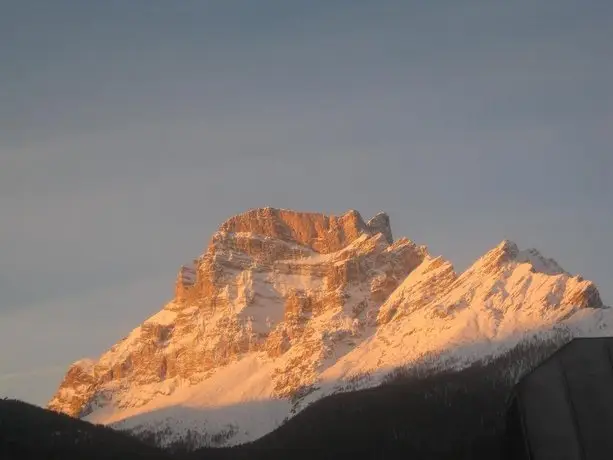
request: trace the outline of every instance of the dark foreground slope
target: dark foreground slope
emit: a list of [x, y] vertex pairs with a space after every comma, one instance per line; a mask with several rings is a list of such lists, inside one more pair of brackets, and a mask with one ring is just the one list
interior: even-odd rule
[[558, 337], [548, 342], [524, 343], [497, 359], [477, 363], [459, 372], [440, 371], [423, 367], [418, 371], [398, 372], [383, 385], [377, 388], [329, 396], [314, 403], [273, 432], [247, 445], [221, 449], [207, 448], [188, 453], [189, 446], [173, 446], [173, 453], [160, 451], [125, 434], [14, 400], [0, 400], [0, 460], [25, 459], [173, 459], [180, 460], [254, 459], [393, 459], [450, 459], [493, 460], [505, 458], [505, 414], [509, 395], [520, 374], [532, 369], [566, 342], [566, 337]]
[[382, 387], [331, 396], [314, 403], [278, 429], [253, 443], [228, 449], [203, 449], [190, 454], [189, 459], [243, 458], [248, 459], [322, 458], [379, 459], [484, 459], [493, 460], [505, 457], [505, 415], [508, 397], [519, 373], [529, 370], [555, 351], [563, 343], [560, 338], [549, 342], [523, 344], [492, 361], [477, 363], [459, 372], [398, 373]]
[[57, 459], [65, 460], [80, 459], [125, 459], [136, 460], [145, 459], [158, 460], [169, 459], [168, 455], [158, 449], [146, 445], [127, 435], [102, 426], [92, 424], [19, 401], [5, 399], [0, 401], [0, 460]]

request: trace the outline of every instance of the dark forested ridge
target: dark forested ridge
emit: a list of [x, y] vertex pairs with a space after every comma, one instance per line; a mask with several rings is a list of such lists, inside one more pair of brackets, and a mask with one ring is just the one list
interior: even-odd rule
[[505, 414], [508, 397], [518, 376], [533, 368], [567, 341], [567, 336], [560, 335], [548, 341], [525, 342], [498, 358], [478, 362], [460, 371], [439, 371], [430, 367], [396, 371], [381, 387], [329, 396], [312, 404], [273, 432], [247, 445], [218, 449], [206, 448], [187, 453], [191, 446], [174, 445], [172, 452], [163, 452], [124, 434], [20, 402], [9, 400], [0, 401], [0, 458], [9, 460], [34, 458], [55, 459], [124, 459], [179, 459], [183, 460], [248, 459], [348, 458], [353, 459], [503, 459], [505, 450]]
[[60, 460], [87, 459], [124, 459], [137, 460], [144, 459], [159, 460], [170, 459], [169, 455], [159, 449], [149, 446], [130, 436], [102, 426], [89, 423], [16, 400], [4, 399], [0, 401], [0, 459], [5, 460], [54, 459]]

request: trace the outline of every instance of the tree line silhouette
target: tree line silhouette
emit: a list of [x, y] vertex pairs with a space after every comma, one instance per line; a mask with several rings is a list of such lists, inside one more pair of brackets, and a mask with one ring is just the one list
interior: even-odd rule
[[255, 441], [241, 446], [222, 448], [196, 448], [209, 440], [219, 442], [215, 435], [189, 433], [164, 451], [153, 446], [160, 440], [155, 433], [145, 433], [141, 440], [126, 434], [49, 411], [15, 400], [0, 400], [0, 458], [8, 460], [17, 459], [161, 459], [201, 460], [210, 459], [343, 459], [450, 459], [493, 460], [505, 458], [505, 416], [509, 396], [515, 383], [522, 374], [531, 370], [571, 338], [562, 332], [545, 339], [525, 341], [499, 356], [479, 361], [459, 371], [440, 369], [431, 364], [395, 370], [380, 387], [331, 395], [313, 403], [274, 431]]

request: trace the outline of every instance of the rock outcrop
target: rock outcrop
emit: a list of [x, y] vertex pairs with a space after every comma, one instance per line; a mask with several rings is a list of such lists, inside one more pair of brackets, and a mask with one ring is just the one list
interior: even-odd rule
[[[326, 352], [325, 340], [315, 336], [309, 324], [326, 312], [344, 315], [352, 320], [345, 332], [350, 335], [375, 320], [377, 307], [426, 255], [426, 250], [404, 239], [392, 245], [388, 215], [379, 214], [367, 224], [356, 210], [338, 217], [269, 208], [252, 210], [227, 220], [213, 236], [205, 254], [190, 265], [182, 266], [177, 277], [174, 299], [158, 314], [146, 321], [126, 338], [106, 353], [88, 374], [81, 373], [78, 366], [72, 368], [49, 407], [79, 417], [88, 416], [111, 392], [114, 404], [120, 407], [143, 405], [152, 398], [145, 392], [138, 400], [122, 398], [122, 390], [137, 385], [144, 386], [179, 380], [195, 383], [205, 378], [209, 370], [227, 364], [243, 354], [262, 351], [273, 358], [291, 350], [299, 356], [298, 349], [307, 349], [300, 367], [290, 366], [278, 369], [274, 393], [287, 397], [295, 388], [295, 381], [304, 379], [304, 371], [317, 375], [318, 357]], [[79, 387], [78, 398], [73, 395], [75, 386]]]
[[95, 361], [83, 361], [73, 364], [49, 405], [51, 409], [103, 423], [121, 423], [132, 428], [145, 424], [125, 422], [165, 408], [189, 405], [200, 408], [224, 406], [252, 401], [274, 401], [280, 408], [280, 416], [243, 431], [234, 414], [217, 423], [221, 433], [240, 433], [223, 439], [231, 443], [252, 439], [275, 427], [304, 404], [331, 391], [341, 391], [347, 381], [377, 384], [368, 375], [381, 374], [431, 353], [482, 340], [490, 342], [541, 329], [567, 320], [582, 309], [603, 307], [594, 283], [572, 276], [534, 250], [520, 251], [515, 244], [505, 240], [459, 276], [450, 263], [405, 238], [393, 240], [389, 216], [381, 212], [367, 222], [354, 210], [337, 217], [263, 207], [240, 214], [224, 222], [213, 236], [204, 254], [178, 271], [174, 299]]

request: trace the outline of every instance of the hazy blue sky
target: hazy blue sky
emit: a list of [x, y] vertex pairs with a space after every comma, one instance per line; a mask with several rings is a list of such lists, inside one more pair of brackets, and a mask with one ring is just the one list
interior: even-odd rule
[[613, 3], [609, 0], [423, 1], [71, 0], [2, 0], [0, 22], [0, 393], [42, 404], [52, 395], [69, 363], [84, 356], [96, 357], [171, 298], [177, 268], [203, 251], [212, 232], [227, 217], [253, 207], [270, 206], [336, 213], [355, 207], [367, 217], [382, 209], [390, 213], [395, 236], [407, 236], [451, 260], [460, 270], [505, 237], [556, 258], [566, 269], [596, 281], [606, 302], [613, 304]]

